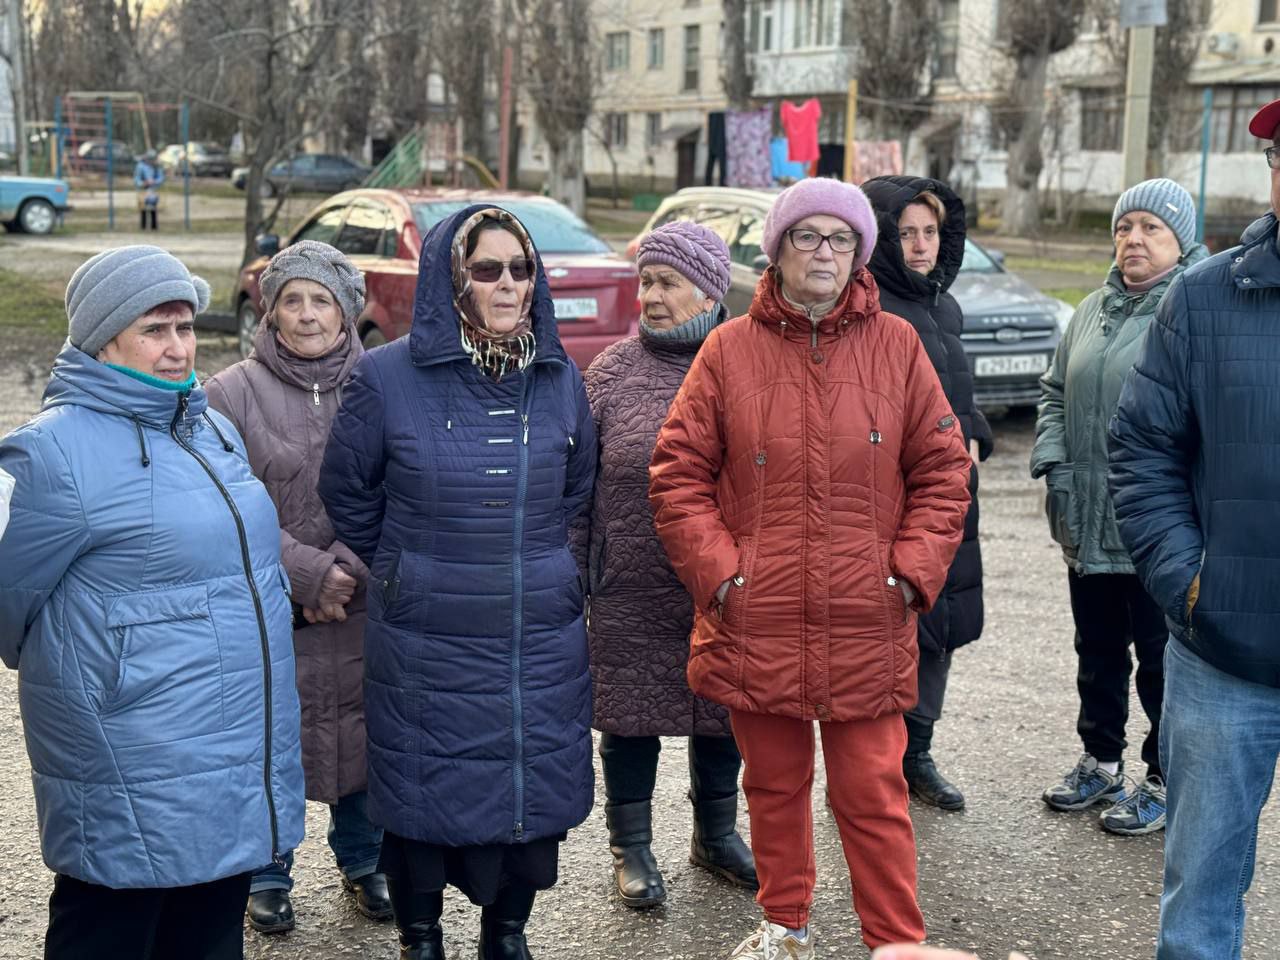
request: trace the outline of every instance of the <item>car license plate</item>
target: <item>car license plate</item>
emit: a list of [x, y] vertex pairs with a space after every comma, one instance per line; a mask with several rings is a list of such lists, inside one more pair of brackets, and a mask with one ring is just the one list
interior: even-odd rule
[[975, 358], [975, 377], [989, 377], [1023, 375], [1040, 375], [1048, 369], [1049, 355], [1042, 353], [987, 356]]
[[593, 318], [598, 316], [598, 303], [596, 298], [592, 297], [578, 298], [553, 299], [556, 320], [587, 318]]

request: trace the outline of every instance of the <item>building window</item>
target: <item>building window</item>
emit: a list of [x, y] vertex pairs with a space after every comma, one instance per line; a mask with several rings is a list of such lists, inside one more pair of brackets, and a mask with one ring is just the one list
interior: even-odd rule
[[628, 139], [628, 113], [607, 113], [604, 118], [605, 122], [605, 141], [607, 146], [611, 148], [626, 148]]
[[1124, 111], [1124, 95], [1121, 89], [1081, 89], [1081, 149], [1091, 151], [1117, 151], [1121, 149]]
[[820, 47], [830, 47], [835, 45], [839, 18], [836, 8], [836, 0], [795, 0], [793, 7], [793, 48], [798, 49]]
[[648, 148], [653, 149], [659, 146], [661, 133], [662, 121], [662, 113], [651, 112], [646, 114], [646, 144]]
[[665, 42], [665, 31], [661, 27], [648, 30], [648, 46], [647, 67], [651, 70], [660, 69], [664, 66]]
[[605, 41], [605, 70], [610, 71], [626, 71], [629, 67], [629, 45], [630, 35], [626, 32], [615, 32], [606, 34]]
[[699, 86], [700, 52], [700, 26], [695, 24], [684, 26], [684, 55], [682, 89], [683, 92], [697, 91]]
[[1280, 20], [1277, 0], [1259, 0], [1258, 15], [1258, 24], [1275, 24]]
[[1215, 153], [1236, 153], [1249, 152], [1260, 148], [1261, 143], [1248, 132], [1248, 123], [1252, 116], [1259, 108], [1272, 100], [1280, 98], [1280, 88], [1272, 86], [1218, 86], [1213, 89], [1213, 105], [1211, 119], [1210, 150]]
[[758, 52], [772, 52], [774, 44], [775, 24], [774, 0], [754, 0], [750, 8], [748, 50]]
[[954, 79], [957, 75], [957, 57], [959, 45], [959, 36], [960, 20], [959, 11], [960, 5], [959, 0], [942, 0], [938, 27], [936, 75], [937, 79]]

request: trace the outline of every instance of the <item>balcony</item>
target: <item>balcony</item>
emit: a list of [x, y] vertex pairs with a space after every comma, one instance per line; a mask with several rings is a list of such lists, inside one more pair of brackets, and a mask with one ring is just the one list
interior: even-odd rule
[[758, 98], [845, 94], [850, 80], [856, 76], [856, 49], [848, 47], [842, 47], [749, 54], [749, 68], [755, 77], [751, 95]]

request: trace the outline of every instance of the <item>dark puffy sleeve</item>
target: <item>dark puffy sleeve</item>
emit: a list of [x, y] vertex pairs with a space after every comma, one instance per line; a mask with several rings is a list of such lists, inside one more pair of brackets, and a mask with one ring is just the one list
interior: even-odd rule
[[344, 388], [342, 403], [332, 425], [321, 469], [318, 490], [337, 536], [366, 566], [371, 564], [380, 538], [385, 509], [384, 472], [385, 468], [384, 415], [385, 396], [374, 354], [366, 353], [358, 362], [350, 380]]
[[1189, 396], [1191, 347], [1184, 281], [1181, 277], [1174, 281], [1161, 303], [1135, 363], [1126, 378], [1109, 431], [1109, 484], [1119, 532], [1149, 593], [1173, 622], [1185, 625], [1187, 593], [1200, 568], [1204, 543], [1190, 482], [1200, 443], [1199, 425]]

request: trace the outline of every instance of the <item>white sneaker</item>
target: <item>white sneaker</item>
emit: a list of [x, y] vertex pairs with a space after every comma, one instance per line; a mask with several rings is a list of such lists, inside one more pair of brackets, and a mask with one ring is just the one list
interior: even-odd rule
[[815, 937], [812, 931], [807, 931], [803, 941], [788, 933], [785, 927], [769, 922], [767, 919], [762, 921], [759, 927], [730, 954], [729, 960], [812, 960], [816, 956], [814, 948]]

